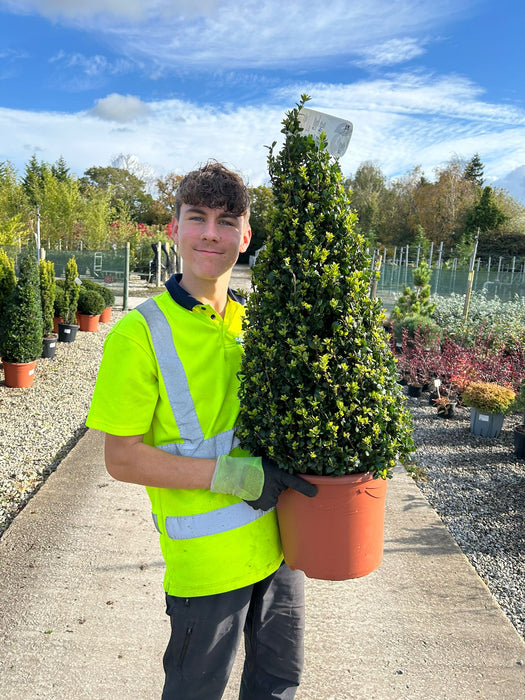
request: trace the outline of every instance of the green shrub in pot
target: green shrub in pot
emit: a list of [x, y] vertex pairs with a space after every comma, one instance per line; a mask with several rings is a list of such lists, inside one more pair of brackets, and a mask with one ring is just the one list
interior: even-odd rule
[[37, 359], [42, 354], [42, 345], [43, 331], [39, 276], [35, 245], [31, 241], [23, 251], [21, 256], [19, 278], [6, 303], [0, 326], [0, 354], [5, 362], [14, 363], [29, 363]]
[[10, 258], [3, 248], [0, 248], [0, 319], [7, 301], [16, 284], [16, 279], [14, 265], [14, 260]]
[[474, 381], [467, 384], [461, 396], [462, 401], [464, 405], [473, 408], [483, 414], [506, 414], [511, 413], [515, 404], [516, 394], [512, 388], [498, 384], [494, 382]]
[[80, 281], [78, 277], [78, 270], [75, 258], [73, 255], [68, 261], [66, 265], [64, 285], [64, 304], [62, 317], [65, 324], [76, 324], [76, 314], [78, 301]]
[[40, 291], [42, 312], [43, 330], [43, 337], [47, 338], [53, 335], [53, 318], [55, 314], [55, 306], [56, 288], [54, 266], [53, 262], [42, 258], [39, 264]]
[[79, 314], [92, 315], [100, 315], [106, 306], [105, 300], [98, 292], [93, 289], [85, 288], [83, 283], [79, 292], [77, 308]]
[[87, 289], [93, 290], [100, 294], [104, 298], [105, 304], [105, 308], [114, 306], [115, 301], [115, 297], [114, 293], [110, 288], [100, 284], [90, 279], [83, 279], [81, 285]]
[[248, 324], [244, 338], [245, 351], [240, 376], [241, 408], [237, 433], [242, 446], [253, 453], [266, 455], [286, 471], [335, 476], [369, 471], [377, 477], [389, 477], [397, 459], [404, 460], [414, 448], [410, 415], [404, 404], [403, 392], [397, 381], [396, 364], [383, 329], [384, 314], [379, 301], [370, 298], [370, 264], [364, 239], [355, 229], [356, 219], [338, 162], [329, 155], [323, 136], [317, 145], [313, 137], [304, 135], [300, 125], [300, 109], [309, 98], [303, 96], [298, 106], [287, 114], [282, 124], [285, 141], [279, 153], [271, 146], [268, 161], [274, 196], [269, 237], [253, 268], [253, 290], [247, 302]]
[[57, 318], [64, 318], [65, 308], [65, 294], [63, 284], [63, 280], [57, 279], [55, 287], [54, 312], [54, 316]]

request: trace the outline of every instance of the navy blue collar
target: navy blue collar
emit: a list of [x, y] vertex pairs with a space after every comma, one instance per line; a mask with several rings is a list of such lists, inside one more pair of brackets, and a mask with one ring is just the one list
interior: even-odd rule
[[[184, 308], [191, 311], [197, 305], [201, 305], [200, 301], [196, 299], [180, 286], [180, 282], [182, 278], [182, 273], [175, 273], [166, 281], [165, 285], [173, 300], [178, 304]], [[228, 291], [228, 296], [243, 306], [245, 303], [245, 298], [229, 288]]]

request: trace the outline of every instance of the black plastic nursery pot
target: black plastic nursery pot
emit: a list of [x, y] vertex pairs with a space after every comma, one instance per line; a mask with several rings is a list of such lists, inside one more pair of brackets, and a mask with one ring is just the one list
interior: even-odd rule
[[77, 332], [80, 327], [76, 324], [68, 324], [58, 322], [58, 340], [61, 342], [74, 342], [76, 338]]
[[521, 424], [514, 426], [513, 430], [514, 448], [515, 456], [519, 459], [525, 459], [525, 424]]
[[57, 334], [52, 336], [46, 337], [43, 338], [43, 343], [42, 358], [46, 358], [49, 359], [55, 357], [57, 338]]

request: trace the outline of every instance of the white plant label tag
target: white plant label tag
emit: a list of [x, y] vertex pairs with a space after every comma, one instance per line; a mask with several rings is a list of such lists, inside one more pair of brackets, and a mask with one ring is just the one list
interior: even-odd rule
[[478, 417], [481, 422], [488, 422], [489, 420], [490, 419], [488, 415], [480, 414], [479, 413]]
[[347, 150], [353, 131], [353, 124], [349, 121], [311, 109], [303, 107], [299, 113], [299, 120], [302, 128], [305, 133], [313, 136], [316, 141], [318, 141], [322, 132], [326, 134], [327, 149], [330, 154], [336, 158], [342, 157]]

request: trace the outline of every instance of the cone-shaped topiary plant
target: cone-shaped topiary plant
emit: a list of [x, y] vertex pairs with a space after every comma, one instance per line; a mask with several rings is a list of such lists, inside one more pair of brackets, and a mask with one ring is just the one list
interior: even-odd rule
[[68, 261], [66, 265], [64, 287], [64, 299], [63, 316], [65, 324], [75, 324], [79, 292], [79, 285], [78, 270], [75, 258], [73, 255]]
[[14, 265], [14, 260], [9, 257], [3, 248], [0, 248], [0, 319], [7, 301], [16, 284], [16, 281]]
[[5, 362], [18, 363], [26, 363], [35, 361], [42, 353], [42, 344], [43, 332], [38, 265], [36, 257], [36, 251], [34, 243], [30, 242], [23, 251], [21, 256], [19, 277], [17, 283], [8, 300], [1, 320], [0, 335], [0, 354]]
[[275, 144], [271, 147], [268, 160], [274, 198], [269, 238], [253, 270], [253, 291], [247, 303], [248, 326], [244, 338], [245, 352], [241, 370], [239, 436], [241, 445], [255, 454], [267, 456], [287, 471], [334, 476], [368, 471], [385, 479], [398, 459], [405, 459], [413, 448], [410, 419], [396, 375], [396, 366], [383, 329], [384, 314], [378, 301], [369, 298], [370, 266], [363, 237], [355, 232], [355, 220], [338, 162], [329, 155], [323, 136], [318, 145], [311, 136], [304, 135], [300, 126], [300, 110], [309, 97], [303, 96], [297, 107], [289, 112], [283, 120], [285, 141], [279, 153], [274, 155]]
[[53, 327], [54, 307], [56, 292], [56, 288], [54, 266], [53, 261], [42, 259], [39, 265], [40, 287], [43, 326], [43, 336], [47, 338], [53, 335]]

